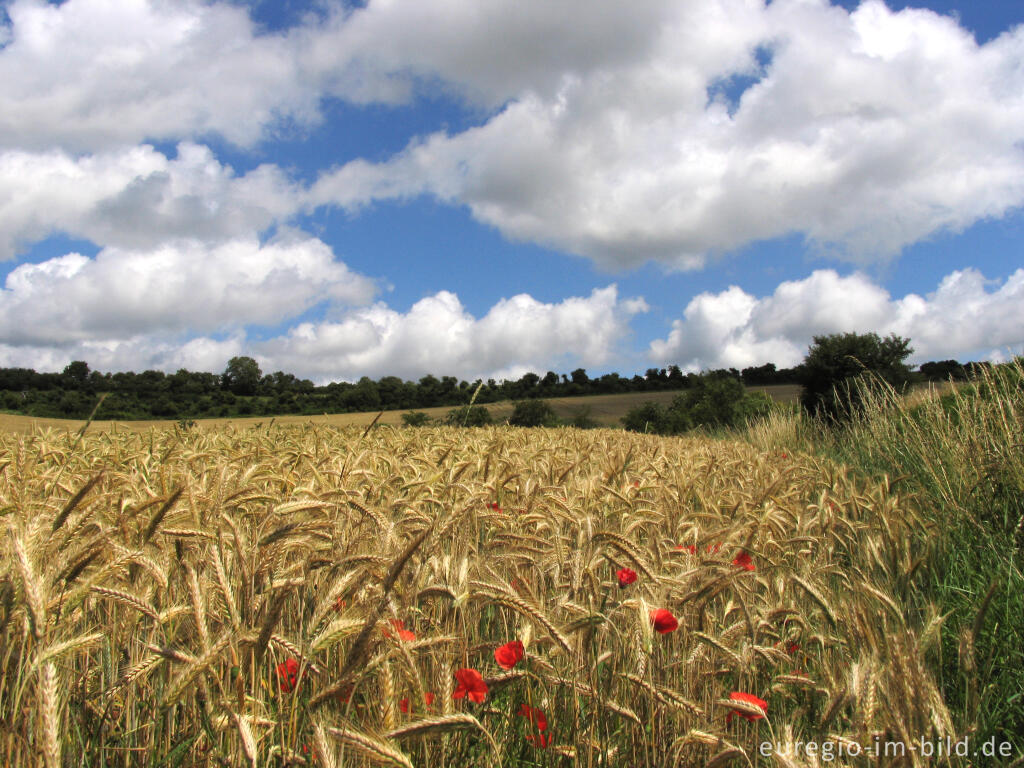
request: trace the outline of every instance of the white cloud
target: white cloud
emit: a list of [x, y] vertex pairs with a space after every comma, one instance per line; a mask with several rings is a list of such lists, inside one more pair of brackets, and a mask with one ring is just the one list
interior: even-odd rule
[[[185, 307], [176, 307], [174, 318], [158, 317], [161, 307], [146, 308], [147, 317], [116, 318], [104, 336], [100, 319], [83, 311], [92, 322], [86, 332], [17, 332], [10, 312], [21, 307], [0, 306], [0, 367], [24, 366], [42, 370], [60, 370], [73, 359], [86, 360], [96, 370], [178, 369], [222, 371], [232, 356], [249, 355], [257, 359], [265, 372], [281, 370], [322, 382], [394, 375], [414, 379], [430, 373], [473, 379], [477, 377], [517, 378], [527, 371], [568, 370], [575, 367], [601, 365], [613, 359], [629, 332], [630, 317], [648, 310], [643, 298], [620, 299], [614, 283], [585, 297], [570, 297], [558, 303], [542, 303], [524, 293], [498, 302], [481, 318], [472, 317], [454, 293], [443, 291], [418, 301], [406, 312], [398, 312], [381, 302], [363, 308], [335, 309], [333, 320], [295, 324], [281, 335], [264, 340], [249, 339], [241, 328], [221, 340], [207, 333], [183, 343], [177, 331], [188, 312], [209, 314], [229, 311], [225, 306], [204, 307], [218, 289], [204, 290]], [[28, 300], [34, 287], [71, 279], [90, 267], [89, 259], [73, 254], [47, 263], [44, 269], [17, 278], [13, 293]], [[66, 314], [51, 321], [80, 324], [84, 319]], [[117, 333], [126, 326], [137, 330], [133, 334]]]
[[[450, 136], [446, 132], [415, 140], [399, 155], [377, 165], [360, 160], [323, 175], [310, 200], [352, 207], [377, 199], [402, 198], [427, 192], [453, 204], [466, 204], [479, 220], [499, 228], [507, 237], [535, 241], [589, 257], [608, 267], [633, 266], [651, 258], [679, 268], [701, 267], [707, 257], [754, 241], [800, 232], [812, 242], [855, 260], [890, 257], [904, 246], [942, 230], [959, 230], [982, 218], [1001, 216], [1024, 202], [1024, 26], [1006, 33], [982, 47], [952, 19], [924, 10], [890, 11], [878, 0], [867, 0], [852, 14], [820, 0], [777, 0], [767, 6], [755, 0], [663, 4], [658, 35], [615, 48], [606, 61], [541, 59], [554, 69], [532, 79], [529, 63], [503, 78], [519, 89], [496, 115], [480, 126]], [[503, 27], [479, 32], [464, 44], [447, 40], [443, 54], [429, 29], [405, 59], [472, 91], [496, 76], [476, 50], [503, 49]], [[351, 28], [371, 27], [362, 17], [386, 14], [396, 20], [409, 3], [371, 4], [365, 12], [353, 14]], [[722, 94], [748, 76], [752, 85], [731, 105]], [[763, 69], [754, 56], [759, 47], [771, 51], [771, 61]], [[475, 9], [463, 11], [468, 25], [480, 14]], [[461, 12], [445, 2], [444, 19]]]
[[277, 221], [287, 218], [299, 204], [301, 192], [275, 165], [261, 165], [241, 177], [217, 161], [208, 147], [183, 142], [173, 160], [147, 145], [75, 158], [62, 151], [35, 153], [15, 151], [0, 153], [0, 259], [13, 257], [24, 245], [60, 232], [100, 244], [128, 248], [151, 248], [169, 240], [187, 237], [211, 243], [238, 237], [254, 237]]
[[372, 281], [349, 270], [322, 241], [296, 233], [286, 233], [273, 241], [236, 240], [210, 247], [198, 241], [176, 241], [146, 252], [107, 248], [91, 259], [79, 254], [69, 254], [37, 264], [23, 264], [10, 271], [0, 295], [0, 345], [62, 345], [76, 342], [124, 340], [151, 334], [209, 333], [252, 325], [274, 325], [325, 301], [337, 305], [366, 304], [376, 291]]
[[647, 309], [642, 299], [619, 300], [616, 285], [594, 290], [588, 297], [571, 297], [554, 304], [544, 303], [524, 294], [500, 300], [479, 320], [467, 312], [455, 294], [443, 291], [418, 301], [404, 314], [381, 303], [362, 309], [355, 309], [330, 322], [300, 324], [281, 337], [253, 347], [267, 366], [319, 380], [391, 375], [414, 378], [430, 373], [468, 378], [492, 376], [514, 370], [567, 370], [578, 365], [599, 365], [610, 360], [629, 331], [629, 317]]
[[946, 275], [936, 290], [923, 297], [913, 293], [897, 299], [860, 272], [843, 277], [831, 270], [817, 270], [805, 279], [783, 282], [771, 295], [759, 299], [734, 286], [719, 293], [702, 293], [689, 302], [682, 318], [674, 321], [668, 337], [650, 342], [649, 357], [662, 364], [677, 364], [689, 370], [729, 367], [740, 368], [772, 362], [781, 367], [795, 366], [804, 358], [814, 336], [846, 332], [894, 334], [910, 339], [914, 352], [910, 360], [917, 362], [953, 357], [962, 361], [1024, 352], [1024, 269], [1019, 269], [1003, 281], [988, 280], [976, 269], [967, 269]]
[[281, 120], [315, 121], [322, 82], [303, 71], [299, 35], [257, 35], [246, 9], [230, 4], [184, 0], [177, 2], [70, 0], [57, 6], [37, 0], [15, 0], [5, 8], [11, 21], [5, 32], [8, 41], [0, 55], [0, 147], [44, 150], [59, 146], [74, 151], [102, 150], [146, 140], [196, 137], [215, 131], [234, 143], [250, 146]]

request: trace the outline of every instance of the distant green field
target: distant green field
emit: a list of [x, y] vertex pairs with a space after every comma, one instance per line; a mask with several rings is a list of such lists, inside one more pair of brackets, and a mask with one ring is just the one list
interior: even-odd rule
[[[548, 399], [559, 418], [568, 418], [581, 409], [589, 409], [589, 417], [603, 426], [621, 427], [620, 419], [631, 409], [647, 401], [652, 401], [667, 405], [680, 391], [663, 391], [574, 397]], [[369, 425], [377, 413], [344, 413], [346, 414], [266, 416], [196, 420], [198, 425], [214, 427], [230, 424], [245, 426], [268, 423], [272, 418], [276, 424], [298, 424], [314, 422], [338, 426]], [[0, 414], [0, 431], [27, 432], [35, 428], [78, 429], [85, 423], [81, 420], [69, 420]], [[171, 425], [176, 420], [142, 420], [138, 421], [94, 421], [90, 429], [105, 431], [116, 429], [138, 430]], [[779, 402], [797, 402], [801, 388], [797, 385], [770, 386], [748, 387], [751, 392], [763, 391]], [[512, 413], [513, 403], [509, 401], [485, 404], [495, 419], [502, 420]], [[384, 411], [377, 423], [390, 424], [402, 424], [401, 416], [409, 409]], [[434, 418], [443, 419], [453, 406], [419, 409]]]

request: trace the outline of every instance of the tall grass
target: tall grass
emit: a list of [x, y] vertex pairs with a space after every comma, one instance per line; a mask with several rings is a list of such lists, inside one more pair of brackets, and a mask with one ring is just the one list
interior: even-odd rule
[[847, 464], [859, 474], [873, 478], [888, 477], [895, 487], [912, 493], [928, 524], [914, 545], [927, 556], [922, 565], [926, 578], [922, 591], [908, 595], [909, 607], [920, 612], [933, 603], [943, 615], [941, 652], [929, 659], [939, 678], [945, 700], [957, 718], [958, 729], [985, 737], [1021, 738], [1024, 726], [1024, 533], [1024, 369], [1021, 359], [983, 371], [980, 379], [942, 394], [934, 389], [904, 397], [877, 380], [864, 387], [864, 410], [846, 426], [831, 426], [809, 420], [797, 411], [778, 412], [747, 430], [746, 439], [765, 450], [784, 447], [822, 455]]

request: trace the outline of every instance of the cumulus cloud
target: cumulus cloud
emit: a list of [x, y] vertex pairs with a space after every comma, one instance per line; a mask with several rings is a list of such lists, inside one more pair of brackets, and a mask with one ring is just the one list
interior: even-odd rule
[[[172, 333], [185, 323], [177, 314], [169, 322], [159, 308], [148, 308], [148, 317], [119, 318], [100, 328], [101, 319], [91, 315], [88, 329], [65, 333], [24, 331], [13, 329], [12, 310], [23, 308], [0, 305], [0, 366], [26, 366], [41, 370], [61, 370], [70, 360], [85, 359], [96, 370], [179, 369], [222, 371], [231, 357], [244, 354], [256, 357], [264, 371], [283, 370], [320, 382], [395, 375], [415, 380], [428, 373], [466, 377], [518, 377], [527, 371], [568, 370], [573, 367], [602, 365], [612, 359], [630, 332], [630, 317], [648, 309], [642, 297], [620, 298], [614, 283], [583, 297], [570, 297], [558, 303], [543, 303], [524, 293], [498, 301], [482, 318], [471, 316], [454, 293], [443, 291], [419, 300], [406, 312], [397, 311], [380, 302], [370, 306], [342, 309], [336, 306], [330, 321], [297, 323], [281, 335], [263, 340], [248, 338], [242, 328], [221, 339], [211, 332], [182, 343], [181, 335]], [[17, 277], [13, 290], [18, 296], [29, 299], [29, 285], [37, 278], [40, 286], [69, 279], [88, 266], [86, 258], [73, 254], [48, 263], [45, 271]], [[226, 312], [225, 306], [200, 309], [214, 294], [212, 289], [174, 312]], [[67, 313], [53, 322], [81, 323], [84, 319]], [[117, 333], [128, 325], [138, 330], [131, 334]]]
[[782, 367], [797, 365], [804, 357], [814, 336], [846, 332], [894, 334], [911, 339], [914, 352], [911, 360], [999, 358], [1024, 352], [1024, 268], [1016, 271], [1003, 281], [988, 280], [976, 269], [965, 269], [949, 273], [935, 290], [923, 297], [912, 293], [897, 299], [860, 272], [843, 277], [832, 270], [817, 270], [805, 279], [784, 282], [769, 296], [758, 298], [733, 285], [720, 293], [703, 293], [692, 299], [666, 338], [650, 342], [649, 357], [663, 364], [678, 364], [689, 370], [728, 367], [740, 368], [772, 362]]
[[10, 271], [0, 295], [0, 344], [19, 346], [63, 345], [79, 342], [118, 341], [151, 334], [209, 333], [252, 325], [273, 325], [298, 315], [322, 301], [337, 306], [369, 303], [376, 291], [373, 281], [348, 269], [322, 241], [296, 233], [287, 233], [264, 245], [255, 240], [234, 240], [212, 247], [195, 240], [177, 241], [146, 252], [107, 248], [91, 259], [75, 252], [36, 264], [23, 264]]
[[[1024, 26], [980, 46], [954, 19], [925, 10], [890, 11], [880, 0], [867, 0], [851, 13], [820, 0], [716, 0], [662, 4], [657, 36], [635, 36], [600, 63], [578, 58], [531, 81], [528, 66], [504, 79], [520, 90], [486, 123], [454, 135], [443, 132], [414, 140], [402, 153], [380, 164], [355, 161], [324, 175], [312, 190], [311, 203], [354, 207], [375, 200], [427, 194], [469, 207], [475, 217], [516, 239], [538, 242], [592, 258], [606, 267], [629, 267], [650, 259], [681, 268], [701, 267], [708, 258], [752, 242], [798, 232], [813, 244], [853, 261], [891, 257], [906, 245], [943, 230], [959, 230], [982, 218], [1001, 216], [1024, 201]], [[451, 63], [481, 44], [450, 41], [443, 54], [434, 50], [428, 30], [409, 56], [419, 65], [472, 89], [496, 75]], [[355, 28], [373, 14], [398, 16], [408, 3], [371, 4], [350, 21]], [[503, 28], [497, 25], [484, 40], [501, 49]], [[597, 13], [595, 25], [614, 18]]]
[[619, 344], [629, 333], [629, 317], [648, 308], [642, 299], [620, 299], [614, 284], [583, 297], [570, 297], [558, 303], [541, 303], [525, 293], [498, 301], [483, 318], [475, 318], [464, 308], [456, 295], [445, 290], [416, 302], [405, 314], [379, 303], [369, 308], [355, 309], [330, 322], [300, 324], [281, 337], [256, 346], [257, 353], [272, 367], [299, 372], [316, 380], [391, 375], [414, 378], [430, 373], [472, 378], [528, 370], [567, 370], [578, 365], [599, 365], [611, 359]]
[[172, 160], [148, 145], [76, 157], [62, 151], [35, 153], [16, 151], [0, 153], [0, 259], [11, 258], [25, 245], [58, 232], [110, 246], [125, 248], [152, 248], [165, 241], [187, 237], [210, 243], [255, 235], [290, 215], [299, 203], [301, 191], [274, 165], [262, 165], [241, 176], [218, 161], [206, 146], [182, 142]]

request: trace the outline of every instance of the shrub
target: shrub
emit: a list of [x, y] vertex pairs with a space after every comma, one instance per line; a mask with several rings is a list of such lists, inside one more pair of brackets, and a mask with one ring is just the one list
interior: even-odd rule
[[867, 377], [863, 374], [872, 374], [901, 392], [911, 379], [911, 370], [903, 362], [913, 351], [907, 339], [892, 335], [883, 339], [874, 333], [863, 334], [846, 333], [816, 336], [798, 373], [798, 379], [803, 388], [801, 404], [808, 413], [832, 421], [846, 421], [862, 409], [863, 391]]
[[566, 425], [581, 429], [591, 429], [600, 427], [600, 425], [596, 420], [592, 418], [592, 408], [589, 406], [583, 406], [572, 409], [570, 417], [566, 421]]
[[404, 425], [408, 427], [419, 427], [424, 426], [430, 423], [431, 418], [427, 413], [420, 411], [412, 411], [402, 414], [402, 420]]
[[493, 419], [488, 409], [483, 406], [465, 406], [448, 411], [445, 421], [446, 424], [455, 426], [476, 427], [489, 425], [493, 423]]
[[514, 410], [508, 421], [509, 425], [524, 427], [550, 427], [557, 426], [558, 420], [548, 401], [536, 399], [515, 402]]

